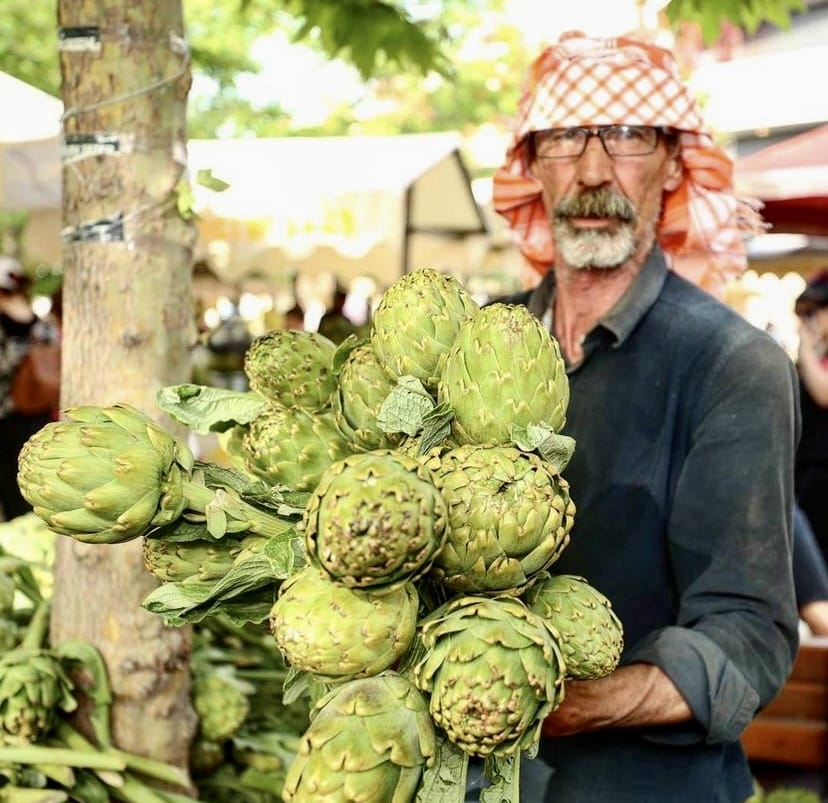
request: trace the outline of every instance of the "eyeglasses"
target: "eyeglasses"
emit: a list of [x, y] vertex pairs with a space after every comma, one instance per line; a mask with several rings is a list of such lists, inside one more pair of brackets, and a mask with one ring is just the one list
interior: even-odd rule
[[590, 139], [594, 136], [599, 138], [606, 153], [611, 157], [620, 157], [643, 156], [653, 153], [656, 149], [662, 132], [659, 128], [644, 126], [613, 125], [596, 127], [575, 127], [543, 130], [534, 133], [535, 152], [540, 159], [571, 160], [579, 158], [584, 152]]

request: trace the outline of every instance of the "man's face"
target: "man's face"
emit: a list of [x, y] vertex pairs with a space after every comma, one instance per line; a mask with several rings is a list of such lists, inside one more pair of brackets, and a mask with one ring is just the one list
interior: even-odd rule
[[653, 244], [664, 191], [675, 189], [681, 180], [681, 166], [674, 146], [668, 147], [660, 137], [653, 151], [644, 155], [626, 156], [609, 156], [598, 136], [590, 137], [582, 154], [574, 158], [556, 159], [544, 158], [543, 134], [536, 141], [537, 156], [531, 164], [532, 174], [542, 183], [544, 204], [549, 213], [558, 259], [572, 268], [618, 268], [637, 254], [645, 254]]

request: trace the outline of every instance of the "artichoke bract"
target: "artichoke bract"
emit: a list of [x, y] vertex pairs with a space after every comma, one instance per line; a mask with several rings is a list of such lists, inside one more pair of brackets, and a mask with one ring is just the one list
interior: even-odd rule
[[536, 454], [523, 452], [514, 447], [493, 447], [466, 445], [448, 451], [435, 449], [421, 460], [429, 468], [447, 506], [449, 524], [446, 542], [434, 561], [432, 575], [453, 592], [480, 594], [518, 594], [540, 573], [554, 562], [568, 544], [576, 508], [570, 497], [568, 483]]
[[385, 291], [372, 319], [371, 340], [376, 355], [388, 374], [395, 378], [407, 375], [416, 376], [430, 392], [436, 390], [442, 358], [452, 345], [462, 324], [471, 318], [479, 309], [473, 298], [457, 280], [432, 269], [420, 269], [407, 274], [393, 284]]
[[469, 755], [513, 755], [524, 749], [531, 749], [538, 741], [543, 720], [563, 700], [565, 667], [560, 648], [540, 617], [515, 598], [458, 597], [436, 610], [421, 622], [421, 639], [427, 653], [414, 667], [414, 684], [429, 695], [429, 709], [436, 724], [444, 729], [449, 740]]
[[402, 440], [401, 433], [386, 433], [379, 428], [377, 420], [380, 409], [395, 383], [382, 368], [371, 344], [366, 342], [354, 348], [345, 361], [338, 376], [338, 385], [333, 397], [334, 420], [342, 433], [356, 449], [369, 451], [374, 449], [391, 448]]
[[298, 756], [289, 768], [283, 792], [284, 800], [293, 803], [344, 803], [349, 800], [364, 803], [410, 803], [415, 799], [424, 768], [433, 764], [436, 748], [436, 738], [425, 700], [417, 689], [406, 679], [392, 672], [385, 672], [374, 677], [352, 681], [333, 690], [319, 700], [309, 727], [301, 738]]
[[546, 424], [556, 433], [564, 426], [569, 398], [569, 385], [558, 343], [531, 312], [521, 305], [496, 303], [484, 308], [462, 326], [454, 343], [446, 356], [438, 389], [438, 401], [449, 405], [454, 412], [453, 432], [460, 443], [505, 445], [512, 442], [512, 428]]
[[362, 588], [377, 591], [393, 589], [426, 573], [445, 542], [447, 531], [446, 505], [428, 469], [415, 459], [389, 450], [357, 454], [336, 463], [323, 475], [306, 508], [305, 519], [306, 550], [311, 561], [328, 573], [335, 581], [352, 588]]
[[123, 403], [108, 407], [86, 406], [70, 408], [64, 411], [68, 420], [46, 424], [26, 442], [19, 456], [18, 481], [22, 494], [52, 531], [89, 543], [119, 543], [144, 534], [151, 529], [171, 522], [179, 517], [187, 505], [186, 486], [194, 467], [194, 458], [188, 447], [138, 410]]
[[336, 427], [331, 412], [312, 414], [299, 408], [288, 408], [272, 405], [251, 421], [241, 438], [241, 453], [248, 471], [272, 485], [284, 485], [294, 490], [309, 491], [314, 489], [322, 475], [333, 463], [351, 454], [354, 450]]
[[307, 566], [283, 582], [270, 614], [270, 629], [284, 658], [294, 668], [312, 673], [325, 682], [333, 683], [377, 674], [391, 667], [410, 647], [416, 630], [419, 596], [413, 584], [408, 583], [393, 591], [382, 594], [353, 590], [335, 582], [325, 573], [313, 566]]
[[332, 361], [336, 347], [334, 343], [316, 332], [280, 328], [255, 339], [245, 353], [244, 370], [251, 388], [269, 401], [287, 407], [297, 406], [312, 412], [329, 407], [335, 386], [335, 378], [332, 371]]
[[556, 575], [542, 578], [526, 592], [523, 599], [529, 607], [559, 633], [559, 641], [566, 661], [566, 677], [576, 679], [596, 679], [610, 674], [618, 665], [623, 647], [623, 627], [606, 596], [589, 584], [584, 578], [572, 575]]

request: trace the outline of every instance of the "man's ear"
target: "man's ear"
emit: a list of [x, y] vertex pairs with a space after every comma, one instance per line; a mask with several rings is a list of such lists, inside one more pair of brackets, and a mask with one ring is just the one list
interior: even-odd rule
[[678, 152], [678, 148], [675, 148], [673, 153], [668, 156], [668, 162], [665, 169], [664, 191], [670, 192], [676, 189], [680, 185], [683, 175], [683, 166]]

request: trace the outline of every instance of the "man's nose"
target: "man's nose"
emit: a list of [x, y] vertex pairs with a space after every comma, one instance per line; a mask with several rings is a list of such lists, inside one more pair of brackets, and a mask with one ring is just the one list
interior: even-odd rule
[[612, 180], [612, 159], [607, 153], [599, 137], [593, 135], [588, 141], [584, 151], [578, 160], [576, 174], [579, 181], [583, 186], [590, 187], [602, 186]]

